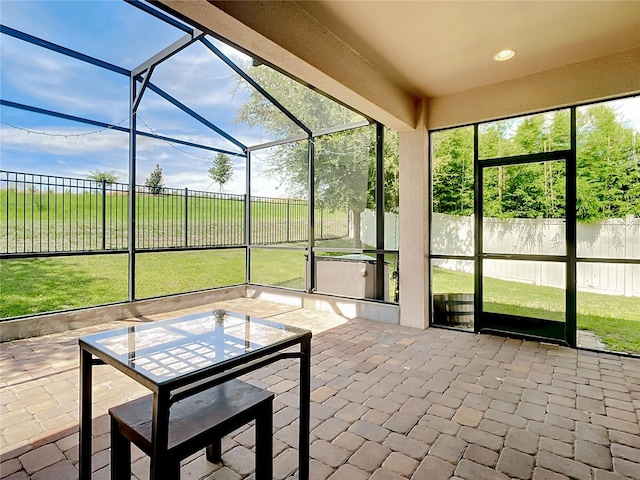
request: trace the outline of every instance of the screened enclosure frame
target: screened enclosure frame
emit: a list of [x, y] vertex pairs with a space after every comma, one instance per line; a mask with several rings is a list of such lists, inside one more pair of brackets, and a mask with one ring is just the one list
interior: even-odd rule
[[[128, 191], [127, 250], [118, 249], [66, 252], [34, 252], [0, 253], [0, 259], [108, 254], [128, 254], [128, 302], [139, 300], [136, 296], [136, 255], [150, 252], [191, 250], [195, 248], [162, 248], [144, 249], [136, 246], [136, 198], [137, 140], [139, 136], [245, 159], [246, 181], [244, 221], [244, 244], [233, 246], [210, 246], [197, 248], [208, 250], [231, 248], [244, 248], [246, 260], [245, 284], [252, 284], [251, 271], [251, 249], [256, 248], [276, 248], [295, 249], [295, 247], [274, 247], [262, 246], [252, 243], [251, 176], [252, 154], [261, 150], [294, 142], [307, 142], [308, 176], [307, 188], [308, 220], [307, 225], [308, 241], [306, 246], [297, 248], [306, 251], [308, 256], [305, 292], [315, 292], [315, 255], [317, 251], [314, 232], [315, 222], [314, 182], [315, 140], [323, 136], [375, 124], [376, 174], [376, 208], [381, 214], [384, 210], [383, 151], [384, 137], [382, 124], [320, 92], [324, 96], [358, 114], [364, 119], [359, 122], [314, 130], [297, 117], [209, 40], [207, 34], [226, 43], [224, 39], [212, 32], [204, 32], [163, 12], [154, 6], [139, 0], [124, 0], [129, 4], [151, 15], [182, 32], [184, 36], [133, 68], [128, 69], [1, 24], [0, 33], [128, 78], [129, 82], [129, 96], [128, 103], [129, 125], [126, 127], [0, 98], [1, 106], [120, 132], [128, 134], [129, 153], [128, 166]], [[290, 137], [251, 146], [247, 145], [152, 82], [153, 73], [158, 66], [178, 53], [196, 43], [202, 45], [213, 55], [218, 58], [300, 129], [301, 133]], [[236, 150], [219, 148], [139, 130], [137, 123], [137, 112], [146, 91], [152, 91], [166, 101], [235, 146]], [[398, 254], [397, 250], [386, 250], [384, 243], [384, 215], [378, 214], [376, 218], [376, 245], [374, 250], [365, 250], [376, 254], [376, 292], [374, 300], [384, 301], [384, 266], [385, 252]], [[271, 65], [240, 48], [239, 50], [253, 57], [254, 63]], [[364, 253], [362, 249], [347, 249]]]
[[[577, 209], [578, 187], [578, 153], [577, 110], [581, 107], [607, 103], [603, 100], [577, 104], [564, 108], [557, 108], [453, 127], [429, 131], [431, 145], [433, 146], [432, 134], [466, 128], [473, 128], [473, 188], [472, 235], [473, 253], [434, 253], [434, 241], [433, 224], [434, 212], [434, 150], [430, 149], [429, 194], [428, 201], [430, 214], [429, 233], [429, 267], [431, 271], [429, 289], [429, 325], [441, 328], [459, 329], [464, 327], [444, 325], [435, 321], [436, 310], [433, 277], [433, 260], [468, 262], [473, 268], [473, 298], [470, 302], [473, 310], [462, 312], [473, 318], [473, 333], [487, 333], [562, 344], [575, 348], [592, 349], [578, 344], [579, 317], [577, 272], [580, 264], [584, 263], [640, 266], [640, 259], [634, 258], [598, 257], [578, 255], [578, 226]], [[503, 253], [483, 251], [483, 209], [483, 172], [486, 168], [547, 162], [565, 160], [565, 221], [566, 227], [564, 239], [565, 252], [561, 254]], [[564, 304], [565, 308], [563, 332], [560, 336], [549, 335], [547, 330], [538, 324], [525, 331], [515, 328], [513, 322], [523, 318], [515, 314], [492, 313], [484, 310], [483, 264], [484, 260], [497, 260], [501, 261], [518, 260], [540, 262], [552, 262], [564, 264], [565, 281]], [[561, 149], [545, 152], [488, 158], [480, 158], [480, 125], [499, 121], [519, 119], [564, 110], [569, 111], [569, 149]], [[638, 97], [637, 95], [624, 95], [612, 100]]]

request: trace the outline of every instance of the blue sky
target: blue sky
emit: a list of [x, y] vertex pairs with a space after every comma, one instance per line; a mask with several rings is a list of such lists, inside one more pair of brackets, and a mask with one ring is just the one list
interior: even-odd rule
[[[128, 69], [132, 69], [183, 36], [183, 32], [122, 1], [40, 1], [0, 0], [0, 15], [4, 25]], [[27, 43], [3, 34], [0, 38], [1, 67], [0, 76], [0, 95], [2, 99], [99, 121], [128, 127], [129, 82], [127, 77]], [[0, 165], [4, 170], [85, 178], [90, 171], [114, 171], [122, 183], [128, 180], [128, 134], [5, 107], [0, 108]], [[157, 67], [152, 77], [153, 83], [246, 145], [254, 145], [275, 139], [257, 127], [251, 128], [235, 121], [238, 110], [248, 97], [250, 87], [235, 89], [237, 75], [202, 44], [196, 43]], [[206, 174], [215, 152], [138, 137], [138, 183], [143, 183], [157, 162], [163, 168], [165, 186], [218, 191]], [[237, 147], [151, 91], [146, 91], [138, 111], [138, 129], [227, 150], [242, 152]], [[234, 157], [234, 177], [223, 189], [228, 193], [245, 193], [244, 158]], [[277, 195], [275, 180], [262, 176], [257, 161], [252, 193], [258, 195]], [[235, 62], [248, 62], [249, 58], [227, 46], [210, 38], [213, 43]]]
[[[183, 32], [120, 0], [35, 1], [27, 0], [0, 0], [0, 19], [5, 25], [128, 69], [133, 68], [183, 36]], [[129, 85], [126, 77], [29, 44], [5, 35], [0, 35], [0, 98], [7, 100], [127, 127]], [[128, 181], [128, 138], [127, 134], [0, 106], [0, 167], [4, 170], [85, 178], [90, 171], [114, 171], [122, 183]], [[253, 145], [272, 140], [258, 127], [251, 128], [235, 121], [238, 110], [248, 96], [249, 89], [234, 89], [236, 74], [203, 45], [196, 43], [156, 68], [152, 82], [245, 144]], [[142, 184], [158, 162], [163, 169], [165, 186], [218, 191], [206, 174], [214, 152], [138, 137], [138, 163], [137, 182]], [[138, 111], [139, 129], [210, 146], [237, 151], [235, 146], [151, 91], [146, 92]], [[256, 160], [252, 173], [253, 195], [286, 196], [284, 189], [262, 172], [267, 151], [255, 155]], [[613, 103], [621, 115], [640, 132], [640, 97], [630, 101], [620, 101]], [[245, 193], [244, 159], [236, 157], [234, 176], [224, 190], [228, 193]], [[211, 39], [231, 60], [248, 63], [247, 57], [227, 46]]]

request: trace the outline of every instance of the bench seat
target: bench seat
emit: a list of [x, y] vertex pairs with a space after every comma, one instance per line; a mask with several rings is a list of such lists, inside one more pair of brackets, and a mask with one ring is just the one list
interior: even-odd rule
[[[203, 448], [207, 448], [207, 460], [211, 462], [221, 462], [221, 438], [253, 420], [256, 420], [256, 480], [271, 479], [272, 473], [272, 410], [273, 394], [239, 380], [234, 379], [179, 401], [172, 406], [170, 412], [168, 442], [168, 449], [160, 454], [168, 455], [166, 479], [179, 479], [180, 461]], [[109, 409], [111, 424], [111, 462], [112, 480], [130, 479], [131, 463], [131, 443], [135, 444], [145, 453], [151, 457], [153, 453], [152, 436], [152, 396], [149, 395]]]

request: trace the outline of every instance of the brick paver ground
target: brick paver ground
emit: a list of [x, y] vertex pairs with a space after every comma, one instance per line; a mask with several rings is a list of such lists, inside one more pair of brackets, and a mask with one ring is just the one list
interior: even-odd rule
[[[313, 329], [311, 467], [312, 479], [427, 479], [640, 480], [640, 360], [525, 341], [438, 329], [420, 330], [363, 320], [347, 321], [336, 315], [243, 298], [215, 305]], [[114, 322], [109, 325], [2, 344], [0, 350], [0, 477], [4, 480], [30, 479], [65, 480], [77, 478], [78, 362], [77, 336], [108, 328], [122, 327], [128, 322]], [[277, 394], [274, 409], [274, 479], [295, 478], [297, 459], [297, 362], [284, 361], [253, 373], [248, 380]], [[109, 366], [94, 368], [94, 479], [109, 479], [109, 437], [108, 408], [146, 393], [144, 389]], [[182, 479], [253, 479], [253, 428], [247, 425], [224, 440], [223, 464], [208, 464], [201, 452], [183, 462]], [[133, 452], [133, 478], [144, 479], [148, 476], [148, 459], [139, 452]]]

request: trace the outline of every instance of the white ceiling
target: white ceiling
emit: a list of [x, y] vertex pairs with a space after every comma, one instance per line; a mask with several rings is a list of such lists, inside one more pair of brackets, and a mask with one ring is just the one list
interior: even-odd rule
[[[297, 2], [299, 6], [369, 62], [392, 82], [415, 97], [437, 97], [523, 76], [633, 48], [640, 46], [640, 1], [428, 1], [313, 0]], [[505, 48], [512, 48], [518, 52], [514, 59], [500, 63], [492, 60], [492, 55]]]

